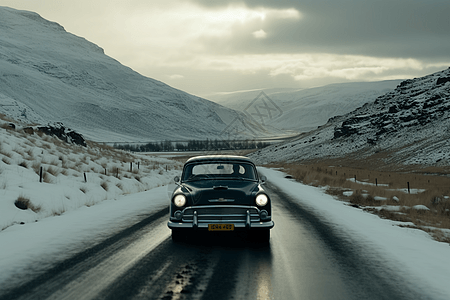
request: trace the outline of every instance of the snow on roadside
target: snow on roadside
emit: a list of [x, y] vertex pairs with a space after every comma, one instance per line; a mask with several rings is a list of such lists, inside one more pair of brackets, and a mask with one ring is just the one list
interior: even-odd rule
[[[168, 185], [180, 172], [181, 163], [175, 161], [143, 154], [133, 154], [92, 143], [85, 147], [63, 142], [57, 138], [35, 133], [25, 133], [22, 126], [15, 123], [15, 129], [11, 129], [8, 122], [0, 119], [0, 287], [4, 287], [4, 280], [15, 279], [20, 280], [30, 270], [46, 269], [42, 262], [48, 263], [69, 257], [122, 228], [128, 227], [138, 215], [142, 218], [168, 205]], [[42, 182], [39, 175], [41, 166], [43, 171]]]
[[260, 172], [264, 174], [272, 184], [283, 187], [283, 191], [287, 193], [304, 206], [308, 207], [347, 236], [381, 254], [388, 264], [392, 266], [403, 275], [416, 283], [418, 287], [423, 287], [431, 299], [447, 299], [450, 294], [450, 287], [448, 283], [450, 279], [450, 249], [449, 244], [435, 241], [424, 231], [415, 229], [399, 227], [400, 222], [381, 219], [374, 215], [349, 206], [327, 194], [322, 189], [305, 185], [285, 178], [286, 174], [276, 170], [264, 168], [259, 168]]
[[4, 288], [11, 284], [24, 283], [23, 277], [28, 279], [24, 281], [30, 280], [27, 276], [40, 270], [44, 270], [55, 262], [69, 258], [75, 254], [99, 243], [121, 230], [129, 227], [155, 212], [168, 206], [169, 200], [167, 196], [168, 186], [163, 186], [148, 191], [127, 195], [120, 196], [113, 200], [106, 200], [96, 205], [89, 207], [84, 206], [76, 210], [72, 210], [56, 217], [45, 218], [39, 222], [12, 226], [0, 232], [0, 285]]

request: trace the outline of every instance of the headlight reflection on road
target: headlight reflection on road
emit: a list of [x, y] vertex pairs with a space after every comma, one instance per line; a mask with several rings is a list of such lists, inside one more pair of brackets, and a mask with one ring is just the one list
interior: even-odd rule
[[267, 299], [274, 299], [273, 295], [272, 286], [272, 282], [271, 278], [272, 276], [272, 272], [271, 259], [269, 258], [270, 259], [260, 261], [259, 268], [257, 274], [257, 295], [256, 299], [260, 300]]

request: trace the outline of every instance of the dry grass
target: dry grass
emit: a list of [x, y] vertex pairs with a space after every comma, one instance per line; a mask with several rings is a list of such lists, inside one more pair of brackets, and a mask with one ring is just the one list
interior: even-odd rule
[[2, 153], [5, 157], [12, 158], [13, 156], [12, 152], [2, 152], [1, 155]]
[[[42, 171], [42, 182], [63, 184], [68, 182], [70, 187], [77, 187], [84, 195], [80, 195], [82, 199], [75, 201], [89, 206], [101, 202], [95, 194], [88, 195], [98, 189], [108, 191], [115, 190], [116, 187], [124, 192], [129, 192], [127, 186], [138, 186], [140, 190], [147, 188], [148, 183], [143, 176], [149, 176], [153, 174], [150, 167], [153, 163], [156, 169], [162, 169], [159, 163], [154, 163], [152, 157], [147, 158], [122, 151], [97, 143], [87, 142], [89, 146], [85, 147], [63, 142], [56, 138], [36, 132], [32, 136], [19, 130], [8, 130], [8, 135], [24, 139], [20, 141], [4, 139], [0, 144], [0, 166], [0, 173], [2, 177], [0, 181], [0, 189], [15, 187], [15, 183], [11, 184], [8, 177], [4, 173], [15, 175], [16, 167], [19, 172], [27, 175], [27, 179], [31, 176], [31, 181], [39, 182], [39, 176]], [[56, 215], [60, 215], [65, 212], [65, 208], [53, 210], [49, 210], [44, 206], [36, 206], [27, 197], [22, 197], [9, 199], [22, 209], [30, 209], [36, 212], [46, 211]], [[83, 184], [83, 175], [87, 175], [91, 182], [97, 182], [97, 187], [91, 191], [87, 184]], [[130, 173], [130, 162], [136, 162], [140, 161], [141, 170], [137, 170], [137, 165], [133, 163], [133, 169]], [[119, 183], [113, 176], [122, 179], [125, 174], [130, 179], [135, 181], [124, 180]], [[67, 191], [63, 199], [65, 201], [76, 202], [71, 200]], [[168, 168], [175, 168], [169, 161]], [[106, 193], [105, 199], [113, 196]], [[3, 163], [13, 166], [5, 166]], [[38, 175], [28, 176], [34, 173]]]
[[[328, 193], [337, 197], [343, 201], [348, 202], [352, 205], [372, 212], [384, 218], [402, 222], [413, 222], [417, 228], [431, 232], [429, 227], [450, 229], [450, 177], [448, 177], [445, 169], [421, 169], [420, 172], [377, 171], [361, 168], [346, 167], [320, 163], [314, 164], [288, 164], [276, 165], [272, 167], [281, 167], [297, 181], [310, 185], [327, 187]], [[401, 211], [392, 211], [382, 208], [387, 205], [401, 206]], [[440, 240], [445, 240], [445, 235], [438, 234], [436, 230], [431, 234]], [[419, 210], [412, 208], [417, 205], [425, 206], [430, 210]], [[353, 191], [351, 196], [344, 196], [344, 191]], [[411, 193], [408, 192], [408, 182], [410, 189]]]
[[4, 114], [0, 113], [0, 119], [5, 121], [8, 122], [14, 122], [16, 121], [12, 119]]
[[7, 157], [3, 157], [2, 160], [2, 162], [9, 165], [10, 164], [11, 164], [10, 158], [9, 160]]
[[39, 175], [40, 173], [41, 163], [39, 161], [35, 161], [34, 163], [33, 161], [32, 168], [35, 172], [35, 173]]
[[100, 186], [106, 191], [108, 191], [109, 187], [107, 182], [105, 181], [103, 181]]
[[12, 128], [9, 124], [5, 123], [4, 123], [0, 125], [0, 129], [1, 128], [8, 130], [14, 130], [14, 128]]
[[29, 160], [35, 159], [34, 158], [34, 152], [32, 148], [31, 148], [29, 149], [28, 149], [26, 153], [28, 156]]
[[27, 198], [23, 196], [19, 196], [15, 201], [14, 203], [16, 207], [20, 209], [25, 210], [29, 209], [36, 213], [38, 213], [41, 209], [41, 207], [39, 206], [33, 205], [31, 201]]
[[49, 173], [45, 171], [43, 171], [42, 180], [43, 182], [48, 183], [53, 183], [52, 177], [51, 177], [50, 173]]
[[53, 209], [52, 212], [52, 216], [61, 216], [66, 210], [63, 208], [59, 208], [61, 209]]
[[50, 174], [54, 176], [56, 176], [60, 174], [60, 171], [58, 170], [59, 169], [51, 166], [46, 170], [49, 174]]

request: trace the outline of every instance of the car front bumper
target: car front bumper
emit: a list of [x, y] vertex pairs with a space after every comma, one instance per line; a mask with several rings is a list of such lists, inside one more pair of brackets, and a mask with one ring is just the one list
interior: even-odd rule
[[[264, 210], [261, 210], [254, 206], [219, 205], [221, 206], [199, 206], [187, 207], [182, 211], [178, 211], [180, 218], [171, 217], [168, 223], [168, 227], [172, 229], [191, 229], [208, 230], [210, 224], [233, 224], [234, 230], [257, 230], [270, 229], [274, 227], [274, 223]], [[265, 219], [260, 216], [265, 213]]]
[[[167, 226], [171, 229], [177, 229], [208, 230], [209, 226], [209, 224], [231, 224], [229, 223], [222, 223], [218, 222], [208, 223], [199, 223], [195, 227], [193, 223], [189, 223], [177, 222], [169, 221]], [[257, 222], [250, 223], [250, 227], [245, 223], [231, 223], [234, 224], [234, 229], [237, 230], [253, 230], [270, 229], [274, 227], [274, 222], [272, 221], [268, 221], [264, 222]]]

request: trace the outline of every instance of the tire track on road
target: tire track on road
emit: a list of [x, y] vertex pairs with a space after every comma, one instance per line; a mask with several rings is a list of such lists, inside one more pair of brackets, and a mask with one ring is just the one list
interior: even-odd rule
[[[58, 263], [53, 267], [44, 273], [25, 283], [18, 287], [9, 290], [0, 295], [0, 300], [13, 299], [46, 299], [56, 292], [72, 283], [80, 280], [91, 268], [95, 268], [97, 265], [101, 264], [115, 253], [127, 247], [132, 243], [141, 238], [145, 233], [141, 231], [145, 227], [155, 223], [165, 223], [167, 219], [168, 208], [161, 210], [145, 219], [107, 239], [97, 245], [75, 255], [71, 258]], [[166, 240], [170, 232], [166, 229]]]

